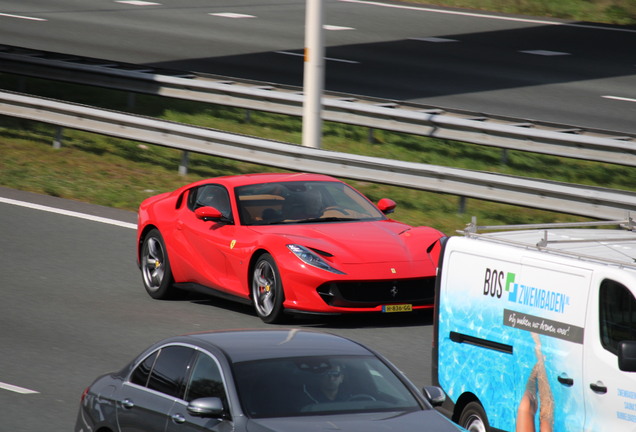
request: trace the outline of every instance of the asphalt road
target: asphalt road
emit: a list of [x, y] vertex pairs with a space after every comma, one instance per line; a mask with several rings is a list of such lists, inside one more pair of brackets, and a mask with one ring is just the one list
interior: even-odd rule
[[[435, 8], [410, 3], [349, 0], [329, 0], [324, 2], [324, 16], [326, 52], [326, 86], [328, 90], [414, 102], [440, 107], [636, 134], [636, 29], [622, 28], [528, 17], [520, 17]], [[278, 0], [274, 2], [246, 0], [223, 2], [216, 0], [162, 0], [139, 2], [104, 0], [0, 0], [0, 42], [4, 44], [181, 70], [187, 70], [302, 87], [305, 14], [305, 0]]]
[[[144, 291], [135, 261], [135, 213], [0, 188], [0, 414], [0, 431], [15, 432], [72, 431], [82, 391], [99, 374], [119, 369], [144, 348], [159, 339], [173, 335], [196, 331], [229, 328], [267, 328], [249, 307], [205, 297], [193, 297], [180, 301], [160, 301], [151, 299]], [[413, 315], [403, 314], [294, 321], [285, 327], [309, 327], [350, 337], [366, 344], [388, 357], [420, 387], [430, 383], [430, 354], [432, 329], [430, 313]]]

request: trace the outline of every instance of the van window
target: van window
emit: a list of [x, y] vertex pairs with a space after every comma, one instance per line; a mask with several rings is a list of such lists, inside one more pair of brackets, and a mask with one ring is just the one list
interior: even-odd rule
[[614, 281], [608, 280], [604, 280], [601, 285], [599, 302], [600, 308], [599, 314], [600, 320], [599, 326], [600, 330], [601, 342], [605, 349], [617, 355], [619, 342], [627, 340], [636, 340], [636, 300], [630, 291], [623, 285]]

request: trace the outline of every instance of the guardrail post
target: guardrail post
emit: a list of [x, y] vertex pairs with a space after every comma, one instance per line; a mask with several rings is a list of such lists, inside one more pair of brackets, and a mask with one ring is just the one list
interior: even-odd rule
[[60, 127], [57, 127], [53, 143], [53, 148], [56, 149], [60, 149], [61, 147], [63, 136], [63, 127], [59, 126]]
[[501, 158], [502, 164], [507, 165], [509, 160], [508, 155], [508, 149], [503, 148], [501, 152]]
[[250, 124], [251, 122], [251, 110], [247, 109], [245, 112], [244, 120], [246, 124]]
[[127, 97], [127, 107], [128, 109], [132, 109], [135, 107], [136, 103], [136, 94], [132, 92], [128, 92]]
[[466, 209], [466, 197], [464, 196], [459, 196], [458, 209], [458, 214], [464, 214]]
[[374, 128], [369, 128], [368, 135], [368, 140], [370, 144], [374, 144], [375, 143], [374, 132]]
[[186, 175], [188, 171], [189, 156], [189, 152], [187, 151], [183, 151], [182, 153], [181, 162], [179, 166], [179, 170], [178, 171], [180, 175]]

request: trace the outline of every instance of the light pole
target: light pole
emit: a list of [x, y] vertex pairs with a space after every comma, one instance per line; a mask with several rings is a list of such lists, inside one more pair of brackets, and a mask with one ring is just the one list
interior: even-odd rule
[[322, 26], [323, 16], [322, 0], [307, 0], [306, 5], [305, 38], [304, 61], [304, 91], [302, 138], [302, 145], [307, 147], [320, 148], [321, 144], [322, 128], [321, 112], [322, 108], [322, 95], [324, 84], [324, 42]]

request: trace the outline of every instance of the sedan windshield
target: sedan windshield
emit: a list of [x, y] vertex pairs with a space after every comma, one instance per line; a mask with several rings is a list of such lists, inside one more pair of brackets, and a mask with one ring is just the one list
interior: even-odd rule
[[252, 418], [287, 417], [343, 413], [376, 412], [403, 412], [423, 409], [409, 389], [383, 362], [373, 356], [365, 357], [316, 357], [286, 358], [236, 363], [234, 372], [240, 399], [245, 413]]
[[315, 223], [337, 221], [381, 220], [386, 218], [383, 213], [363, 196], [344, 183], [336, 182], [308, 181], [310, 182], [277, 182], [243, 186], [236, 189], [236, 196], [242, 225], [262, 225], [296, 223]]

